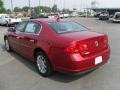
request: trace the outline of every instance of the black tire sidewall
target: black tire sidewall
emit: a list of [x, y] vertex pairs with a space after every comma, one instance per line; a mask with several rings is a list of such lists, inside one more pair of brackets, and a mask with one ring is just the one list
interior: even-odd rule
[[[11, 50], [11, 48], [8, 38], [5, 38], [4, 43], [5, 41], [5, 48], [9, 53]], [[9, 47], [9, 51], [6, 47], [6, 40], [8, 41]]]
[[[52, 73], [52, 68], [49, 61], [48, 60], [47, 56], [42, 52], [38, 51], [40, 52], [37, 52], [35, 57], [36, 61], [36, 65], [38, 70], [40, 74], [41, 75], [45, 77], [47, 77], [51, 75]], [[40, 54], [41, 55], [45, 58], [46, 64], [46, 73], [41, 73], [37, 65], [37, 58]]]
[[9, 24], [7, 20], [6, 23], [6, 27], [9, 27]]

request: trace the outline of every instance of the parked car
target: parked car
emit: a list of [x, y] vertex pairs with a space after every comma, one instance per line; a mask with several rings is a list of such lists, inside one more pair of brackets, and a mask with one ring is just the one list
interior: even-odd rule
[[69, 18], [69, 14], [63, 14], [64, 19], [65, 18]]
[[95, 12], [94, 17], [99, 18], [100, 14], [101, 13], [96, 13]]
[[58, 14], [49, 14], [48, 17], [50, 19], [55, 19], [57, 15], [58, 16], [60, 15]]
[[109, 18], [110, 21], [115, 22], [120, 22], [120, 12], [116, 12], [114, 15]]
[[37, 63], [36, 64], [36, 65], [39, 71], [42, 76], [47, 76], [51, 75], [53, 71], [63, 72], [65, 73], [78, 74], [84, 73], [97, 68], [106, 63], [108, 60], [110, 56], [110, 48], [108, 43], [108, 39], [107, 35], [106, 35], [89, 30], [83, 26], [75, 22], [71, 21], [58, 20], [48, 19], [38, 19], [36, 20], [24, 21], [13, 28], [9, 28], [7, 33], [4, 36], [5, 47], [7, 51], [11, 51], [12, 50], [17, 52], [30, 60]]
[[60, 13], [59, 16], [62, 20], [64, 18], [64, 14], [62, 13]]
[[0, 25], [4, 25], [8, 26], [17, 24], [21, 22], [22, 21], [21, 18], [10, 16], [7, 14], [0, 14]]
[[45, 15], [41, 14], [32, 13], [30, 17], [30, 19], [35, 19], [44, 18], [44, 16]]
[[109, 13], [107, 12], [101, 12], [99, 18], [99, 20], [109, 20]]

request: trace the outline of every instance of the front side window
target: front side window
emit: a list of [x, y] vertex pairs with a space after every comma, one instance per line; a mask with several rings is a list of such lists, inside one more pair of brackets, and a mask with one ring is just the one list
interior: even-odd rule
[[88, 30], [86, 28], [79, 24], [74, 22], [64, 21], [62, 22], [48, 22], [49, 26], [53, 28], [53, 30], [57, 32], [58, 33], [63, 33], [74, 32], [78, 32]]
[[23, 22], [23, 23], [18, 24], [15, 28], [16, 31], [19, 32], [23, 32], [27, 22]]

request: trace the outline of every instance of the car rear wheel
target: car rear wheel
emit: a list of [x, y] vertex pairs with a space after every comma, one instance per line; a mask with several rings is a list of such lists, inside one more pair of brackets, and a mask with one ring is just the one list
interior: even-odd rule
[[52, 68], [50, 64], [46, 55], [42, 52], [38, 52], [36, 55], [37, 69], [38, 67], [39, 72], [42, 76], [47, 77], [51, 75], [52, 73]]
[[12, 50], [10, 46], [9, 40], [6, 38], [5, 39], [5, 48], [7, 51], [11, 51]]

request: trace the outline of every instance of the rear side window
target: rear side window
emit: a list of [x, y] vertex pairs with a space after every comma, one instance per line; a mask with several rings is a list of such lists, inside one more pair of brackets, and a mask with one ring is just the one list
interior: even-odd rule
[[79, 24], [74, 22], [62, 21], [64, 22], [48, 22], [49, 26], [52, 28], [54, 28], [52, 29], [58, 33], [65, 33], [74, 32], [78, 32], [88, 30], [86, 28]]
[[36, 34], [40, 32], [38, 31], [40, 31], [41, 27], [40, 25], [34, 22], [28, 22], [27, 26], [26, 24], [25, 32], [28, 33], [32, 33]]

